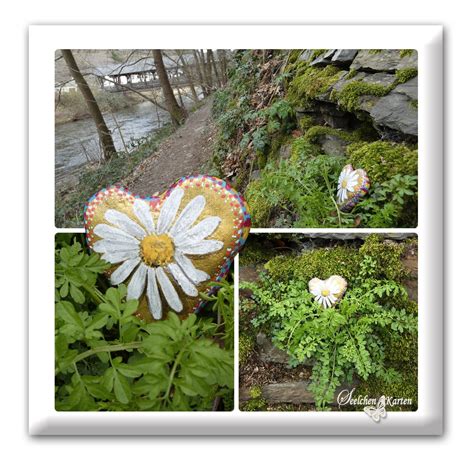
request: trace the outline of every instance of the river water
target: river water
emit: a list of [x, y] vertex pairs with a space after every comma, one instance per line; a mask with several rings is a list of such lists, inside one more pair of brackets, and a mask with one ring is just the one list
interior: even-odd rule
[[[60, 183], [76, 173], [79, 167], [93, 160], [97, 161], [99, 154], [99, 142], [95, 125], [91, 117], [82, 120], [56, 125], [55, 132], [55, 159], [56, 181]], [[150, 134], [170, 122], [169, 114], [149, 102], [143, 102], [133, 106], [114, 113], [115, 120], [109, 113], [104, 115], [107, 125], [111, 131], [117, 150], [124, 150], [123, 138], [129, 151], [133, 150], [134, 141]], [[117, 128], [117, 123], [120, 127], [120, 132]]]

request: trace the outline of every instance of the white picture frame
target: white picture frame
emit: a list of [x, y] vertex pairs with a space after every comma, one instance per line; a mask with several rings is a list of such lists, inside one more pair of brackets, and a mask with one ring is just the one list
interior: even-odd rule
[[[31, 26], [29, 30], [29, 282], [29, 432], [33, 435], [343, 435], [440, 435], [443, 429], [443, 97], [443, 30], [441, 26], [411, 26], [229, 25], [158, 25], [154, 26]], [[82, 232], [83, 229], [56, 229], [54, 219], [54, 51], [65, 48], [73, 49], [124, 48], [197, 48], [246, 49], [305, 48], [416, 49], [418, 53], [419, 99], [419, 204], [418, 225], [417, 229], [362, 229], [357, 232], [392, 232], [417, 233], [419, 240], [419, 406], [417, 412], [394, 412], [379, 423], [370, 420], [364, 412], [244, 412], [238, 410], [238, 346], [235, 357], [235, 409], [230, 412], [56, 412], [54, 405], [54, 239], [57, 232]], [[326, 229], [256, 229], [252, 232], [297, 232], [326, 233]], [[238, 281], [238, 257], [234, 276]], [[234, 332], [238, 340], [238, 322]], [[348, 231], [331, 229], [332, 233]]]

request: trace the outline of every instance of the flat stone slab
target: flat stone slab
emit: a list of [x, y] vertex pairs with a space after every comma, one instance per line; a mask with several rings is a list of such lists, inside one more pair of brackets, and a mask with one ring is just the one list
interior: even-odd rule
[[[299, 381], [295, 382], [268, 384], [261, 386], [262, 392], [262, 396], [267, 403], [280, 403], [303, 404], [314, 403], [314, 397], [312, 393], [307, 390], [310, 381]], [[241, 388], [239, 391], [239, 400], [244, 402], [250, 400], [250, 389], [245, 389]]]
[[377, 127], [387, 127], [402, 133], [417, 136], [418, 134], [418, 111], [413, 105], [411, 99], [404, 94], [391, 92], [391, 93], [379, 99], [373, 106], [370, 111], [370, 115]]
[[418, 100], [418, 77], [416, 77], [412, 79], [403, 84], [398, 85], [392, 92], [393, 93], [399, 93], [405, 95], [414, 100]]
[[397, 70], [407, 68], [415, 68], [418, 66], [417, 59], [417, 52], [415, 51], [408, 55], [401, 57], [400, 54], [401, 50], [383, 50], [376, 52], [369, 50], [360, 50], [351, 65], [351, 69], [373, 72], [382, 71], [391, 72], [393, 73]]

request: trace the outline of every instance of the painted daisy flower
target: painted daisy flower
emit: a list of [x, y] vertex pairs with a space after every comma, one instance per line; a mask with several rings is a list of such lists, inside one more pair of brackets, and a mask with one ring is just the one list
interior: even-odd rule
[[348, 192], [352, 193], [358, 183], [359, 179], [359, 175], [356, 171], [351, 168], [353, 167], [347, 164], [341, 172], [338, 181], [337, 197], [338, 203], [342, 203], [348, 199]]
[[309, 290], [315, 297], [318, 303], [320, 303], [324, 308], [328, 308], [334, 305], [340, 298], [345, 289], [342, 284], [342, 278], [338, 276], [332, 276], [326, 280], [321, 280], [317, 278], [312, 279], [309, 283]]
[[176, 218], [185, 190], [176, 187], [163, 203], [155, 225], [149, 204], [146, 200], [135, 199], [133, 209], [137, 222], [116, 209], [108, 209], [103, 217], [112, 225], [98, 224], [94, 229], [94, 234], [103, 239], [94, 243], [93, 250], [102, 254], [102, 259], [112, 264], [120, 264], [112, 274], [110, 280], [113, 285], [118, 285], [131, 276], [128, 286], [127, 299], [139, 299], [146, 289], [149, 309], [155, 319], [162, 319], [162, 296], [173, 311], [180, 312], [183, 308], [183, 304], [170, 278], [174, 280], [186, 295], [193, 297], [198, 295], [197, 285], [209, 279], [209, 275], [195, 267], [188, 255], [197, 256], [209, 254], [219, 250], [224, 246], [222, 241], [206, 239], [214, 232], [221, 222], [221, 218], [214, 216], [208, 217], [193, 225], [207, 204], [203, 195], [196, 196], [185, 206], [180, 214]]

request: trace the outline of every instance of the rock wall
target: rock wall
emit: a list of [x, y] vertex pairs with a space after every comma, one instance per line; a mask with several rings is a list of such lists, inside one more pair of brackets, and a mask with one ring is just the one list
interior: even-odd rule
[[[418, 135], [418, 97], [417, 54], [416, 50], [360, 50], [332, 49], [323, 53], [310, 62], [309, 66], [315, 69], [334, 70], [325, 74], [332, 77], [321, 93], [315, 96], [309, 104], [303, 104], [297, 111], [299, 118], [306, 116], [311, 118], [314, 124], [351, 131], [359, 128], [364, 123], [369, 123], [378, 133], [381, 139], [390, 141], [416, 143]], [[333, 154], [338, 151], [337, 145], [342, 143], [331, 135], [327, 135], [322, 138], [323, 149]], [[299, 57], [299, 61], [308, 59], [310, 50], [305, 50]], [[343, 140], [342, 145], [347, 144], [347, 140]]]

